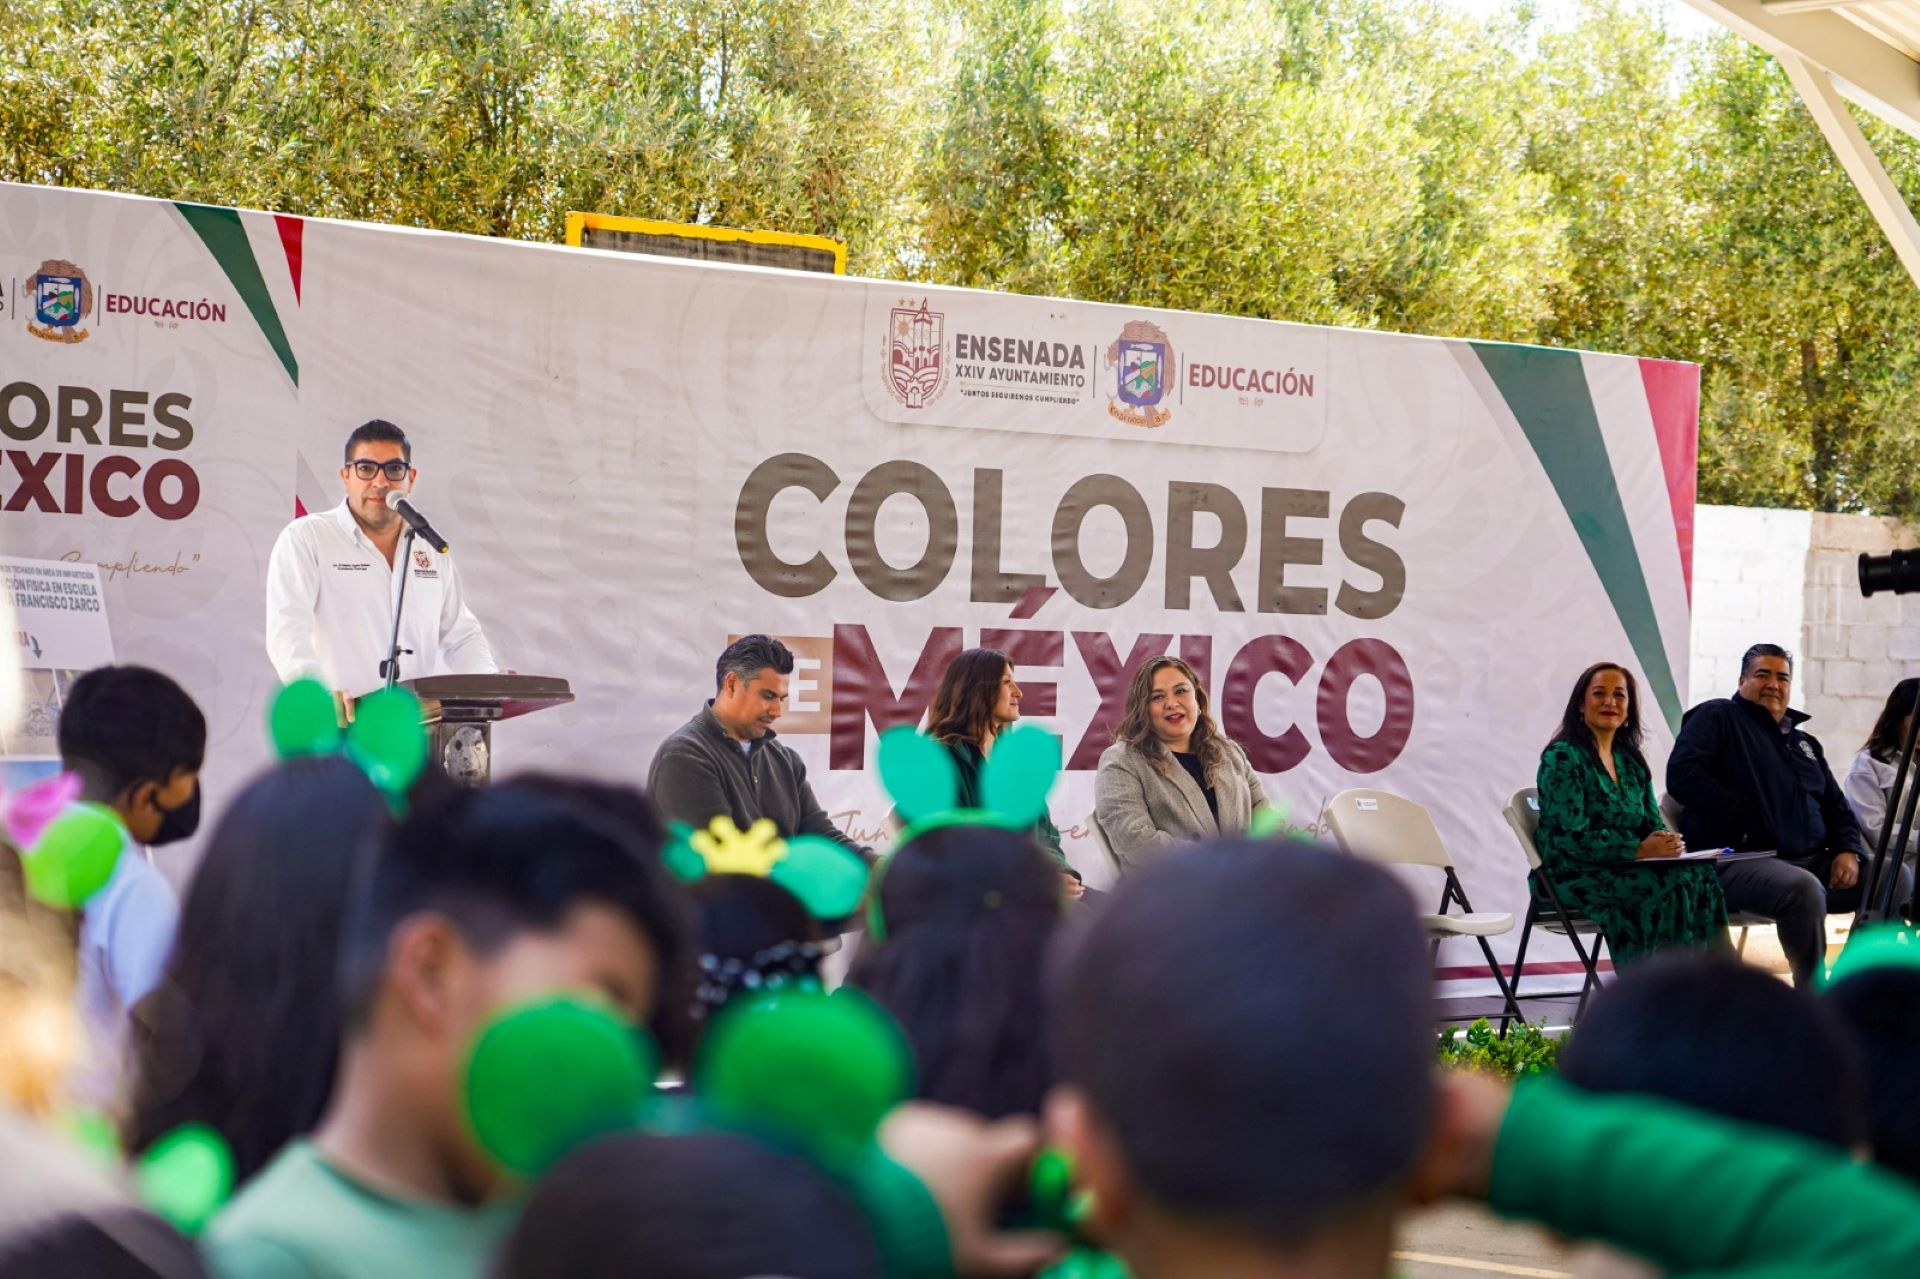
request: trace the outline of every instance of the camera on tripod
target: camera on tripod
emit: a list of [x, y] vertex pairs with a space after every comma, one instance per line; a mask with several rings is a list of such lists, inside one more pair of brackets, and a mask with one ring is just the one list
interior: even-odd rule
[[[1870, 889], [1862, 894], [1855, 925], [1895, 918], [1894, 897], [1903, 850], [1907, 850], [1920, 800], [1920, 784], [1913, 784], [1916, 742], [1920, 740], [1920, 696], [1907, 719], [1903, 746], [1880, 835], [1865, 881]], [[1898, 550], [1882, 555], [1860, 554], [1858, 561], [1858, 581], [1863, 598], [1881, 592], [1900, 594], [1920, 592], [1920, 550]], [[1892, 839], [1898, 814], [1899, 832], [1897, 842]]]
[[1869, 597], [1881, 591], [1902, 594], [1920, 592], [1920, 550], [1899, 550], [1883, 555], [1860, 554], [1858, 562], [1858, 578], [1862, 596]]

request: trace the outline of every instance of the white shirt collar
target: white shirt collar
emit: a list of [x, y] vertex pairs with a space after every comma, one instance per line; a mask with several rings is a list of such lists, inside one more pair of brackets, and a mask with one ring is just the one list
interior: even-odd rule
[[371, 546], [370, 539], [366, 538], [363, 530], [351, 512], [349, 504], [350, 499], [343, 498], [341, 502], [335, 507], [330, 512], [337, 526], [350, 537]]
[[[384, 552], [369, 537], [350, 509], [350, 499], [343, 498], [339, 505], [331, 509], [330, 513], [334, 519], [337, 526], [351, 539], [361, 546], [375, 554], [384, 556]], [[396, 556], [400, 545], [396, 542]]]

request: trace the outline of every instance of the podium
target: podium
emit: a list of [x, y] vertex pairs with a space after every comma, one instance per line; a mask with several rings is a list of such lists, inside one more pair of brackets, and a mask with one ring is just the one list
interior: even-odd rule
[[509, 674], [432, 676], [400, 681], [430, 708], [437, 703], [439, 713], [428, 718], [430, 754], [450, 779], [462, 785], [483, 786], [489, 782], [491, 755], [490, 730], [493, 723], [575, 701], [567, 680], [555, 677]]

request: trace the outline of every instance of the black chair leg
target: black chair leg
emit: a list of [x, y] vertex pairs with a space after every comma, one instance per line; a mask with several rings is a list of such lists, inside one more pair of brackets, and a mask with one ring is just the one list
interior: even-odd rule
[[1503, 1038], [1507, 1036], [1512, 1022], [1525, 1020], [1514, 994], [1514, 990], [1503, 973], [1486, 937], [1476, 937], [1490, 972], [1501, 992], [1505, 1011], [1501, 1019], [1499, 1035]]
[[1591, 959], [1587, 960], [1587, 976], [1576, 1009], [1573, 1019], [1576, 1023], [1583, 1014], [1591, 993], [1600, 986], [1597, 969], [1605, 939], [1603, 934], [1597, 933], [1593, 937], [1593, 948], [1591, 954]]
[[1569, 916], [1562, 910], [1559, 917], [1583, 970], [1583, 983], [1575, 1019], [1584, 1008], [1587, 997], [1598, 984], [1597, 964], [1601, 937], [1596, 933], [1593, 937], [1593, 948], [1591, 952], [1581, 943], [1580, 936]]
[[1573, 946], [1584, 970], [1583, 983], [1573, 1020], [1577, 1021], [1583, 1012], [1590, 994], [1599, 984], [1597, 967], [1604, 936], [1597, 932], [1593, 934], [1593, 946], [1591, 951], [1582, 945], [1573, 917], [1566, 907], [1551, 878], [1543, 874], [1543, 882], [1553, 911]]
[[1525, 960], [1530, 941], [1530, 937], [1538, 919], [1538, 906], [1530, 900], [1518, 944], [1512, 978], [1512, 984], [1516, 1000], [1520, 997], [1520, 990], [1524, 973]]

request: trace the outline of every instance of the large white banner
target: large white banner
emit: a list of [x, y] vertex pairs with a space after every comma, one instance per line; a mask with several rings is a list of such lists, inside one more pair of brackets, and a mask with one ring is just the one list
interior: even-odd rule
[[562, 766], [639, 781], [657, 743], [712, 695], [712, 661], [729, 636], [760, 630], [786, 637], [803, 660], [781, 737], [803, 753], [827, 808], [860, 839], [879, 840], [888, 803], [869, 768], [879, 728], [919, 718], [949, 657], [982, 643], [1013, 655], [1029, 716], [1062, 736], [1070, 766], [1051, 799], [1074, 861], [1098, 884], [1106, 875], [1088, 835], [1093, 763], [1108, 740], [1129, 669], [1149, 654], [1177, 650], [1202, 671], [1220, 719], [1300, 826], [1316, 825], [1327, 796], [1350, 786], [1386, 787], [1432, 808], [1478, 909], [1524, 909], [1524, 861], [1499, 809], [1533, 771], [1577, 672], [1604, 657], [1640, 672], [1657, 765], [1684, 704], [1697, 376], [1692, 366], [634, 257], [9, 185], [0, 189], [0, 530], [5, 553], [101, 564], [119, 656], [169, 669], [207, 706], [214, 737], [207, 786], [214, 804], [265, 757], [260, 720], [274, 681], [262, 649], [264, 564], [276, 532], [296, 513], [337, 502], [343, 437], [369, 417], [398, 422], [414, 440], [419, 502], [451, 540], [473, 605], [504, 665], [570, 678], [579, 702], [496, 730], [498, 768]]

